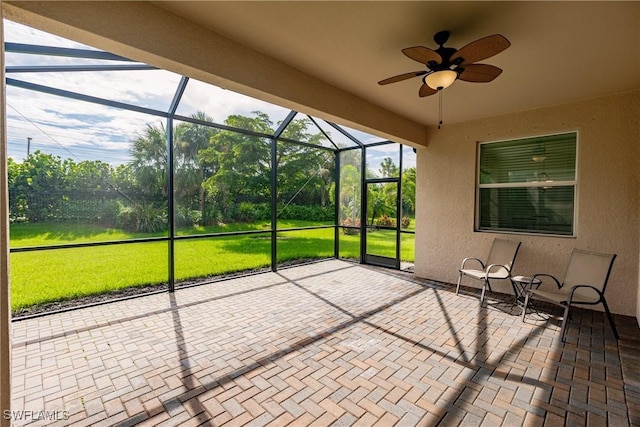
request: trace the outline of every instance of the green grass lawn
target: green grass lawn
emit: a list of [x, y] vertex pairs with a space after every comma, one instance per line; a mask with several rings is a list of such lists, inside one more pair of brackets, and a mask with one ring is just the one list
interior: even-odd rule
[[[106, 292], [130, 287], [167, 282], [168, 242], [145, 242], [138, 243], [19, 252], [11, 254], [11, 279], [12, 311], [39, 304]], [[270, 266], [271, 233], [265, 233], [237, 236], [222, 236], [200, 239], [184, 239], [175, 242], [175, 277], [179, 281], [266, 267]], [[133, 234], [120, 230], [80, 224], [11, 224], [11, 248], [22, 247], [122, 240], [167, 235], [161, 234]], [[334, 230], [330, 228], [279, 232], [277, 243], [278, 263], [292, 260], [332, 257], [334, 253]], [[240, 230], [269, 230], [270, 222], [258, 222], [250, 224], [235, 224], [177, 231], [182, 236]], [[382, 255], [395, 256], [395, 241], [380, 231], [369, 232], [369, 251]], [[359, 258], [359, 236], [340, 234], [340, 258]], [[402, 234], [402, 260], [414, 260], [413, 234]], [[319, 225], [303, 221], [279, 221], [279, 227], [289, 228]]]

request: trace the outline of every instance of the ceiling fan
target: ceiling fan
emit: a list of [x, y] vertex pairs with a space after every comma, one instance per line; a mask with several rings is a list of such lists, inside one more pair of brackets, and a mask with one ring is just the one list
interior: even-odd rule
[[379, 81], [378, 84], [384, 85], [401, 81], [415, 77], [423, 76], [423, 83], [419, 90], [419, 96], [424, 97], [432, 95], [449, 86], [456, 80], [471, 82], [490, 82], [502, 73], [502, 69], [492, 65], [475, 63], [495, 55], [510, 47], [510, 43], [504, 36], [497, 34], [485, 37], [470, 43], [458, 50], [454, 48], [444, 46], [450, 35], [450, 31], [440, 31], [434, 35], [434, 41], [439, 47], [435, 50], [422, 46], [409, 47], [401, 50], [404, 55], [426, 66], [427, 70], [416, 71], [402, 74]]

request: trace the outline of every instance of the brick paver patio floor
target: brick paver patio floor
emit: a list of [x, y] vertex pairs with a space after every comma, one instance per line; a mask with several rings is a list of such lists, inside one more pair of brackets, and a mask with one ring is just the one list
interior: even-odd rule
[[[24, 411], [29, 420], [61, 411], [57, 425], [291, 425], [556, 426], [639, 426], [638, 409], [640, 403], [639, 334], [634, 319], [616, 316], [623, 339], [617, 343], [602, 313], [577, 310], [564, 345], [558, 341], [559, 321], [541, 313], [532, 315], [523, 324], [511, 296], [490, 294], [488, 308], [479, 308], [479, 291], [471, 289], [456, 297], [453, 286], [417, 279], [410, 275], [332, 260], [155, 295], [13, 322], [13, 411]], [[52, 424], [50, 420], [33, 424]]]

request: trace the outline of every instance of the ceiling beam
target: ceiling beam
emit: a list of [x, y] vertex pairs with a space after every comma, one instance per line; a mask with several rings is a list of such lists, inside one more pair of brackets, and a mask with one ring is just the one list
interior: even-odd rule
[[232, 40], [169, 12], [149, 2], [75, 1], [3, 1], [2, 5], [6, 18], [119, 55], [298, 111], [316, 116], [394, 141], [414, 146], [427, 146], [427, 130], [423, 125], [392, 112]]

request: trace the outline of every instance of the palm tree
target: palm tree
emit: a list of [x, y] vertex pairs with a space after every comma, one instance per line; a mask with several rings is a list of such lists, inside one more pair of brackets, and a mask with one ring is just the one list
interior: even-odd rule
[[143, 132], [135, 138], [132, 144], [131, 153], [133, 157], [131, 163], [139, 188], [139, 192], [149, 199], [159, 201], [158, 199], [166, 198], [167, 194], [167, 136], [165, 127], [163, 123], [157, 124], [153, 124], [149, 123]]
[[341, 168], [340, 187], [340, 198], [341, 216], [344, 216], [344, 219], [348, 218], [350, 219], [346, 222], [356, 226], [359, 215], [359, 210], [361, 191], [361, 179], [359, 170], [353, 164], [347, 164]]
[[[200, 152], [210, 146], [212, 137], [216, 134], [217, 130], [212, 127], [201, 124], [193, 123], [183, 123], [176, 127], [174, 142], [175, 173], [176, 187], [179, 193], [184, 199], [188, 199], [197, 193], [198, 197], [198, 208], [202, 215], [204, 215], [205, 203], [205, 190], [203, 183], [207, 177], [208, 165], [201, 159]], [[192, 118], [206, 122], [213, 122], [213, 118], [206, 115], [203, 111], [192, 114]]]

